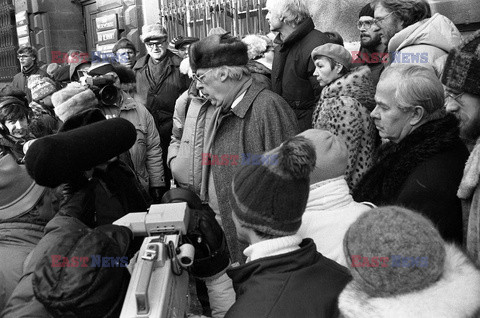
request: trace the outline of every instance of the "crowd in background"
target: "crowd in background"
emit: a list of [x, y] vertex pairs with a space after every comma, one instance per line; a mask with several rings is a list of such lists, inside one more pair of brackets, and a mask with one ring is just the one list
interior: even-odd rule
[[[138, 57], [139, 50], [128, 38], [120, 38], [113, 48], [113, 60], [89, 57], [78, 60], [82, 52], [71, 50], [64, 64], [40, 65], [35, 48], [23, 46], [17, 51], [22, 70], [0, 94], [0, 317], [118, 317], [130, 276], [126, 268], [70, 269], [65, 272], [52, 266], [51, 255], [104, 255], [133, 258], [135, 246], [131, 231], [111, 223], [130, 212], [146, 211], [151, 204], [161, 204], [170, 188], [188, 189], [222, 230], [218, 234], [226, 243], [211, 251], [208, 266], [194, 272], [198, 297], [205, 317], [477, 317], [480, 313], [480, 30], [465, 39], [448, 18], [432, 11], [427, 0], [379, 0], [358, 8], [360, 47], [354, 53], [345, 49], [342, 36], [334, 30], [316, 30], [306, 4], [300, 0], [266, 0], [270, 34], [251, 34], [239, 39], [220, 27], [211, 29], [205, 38], [181, 36], [172, 39], [160, 23], [143, 26], [140, 38], [148, 54]], [[201, 234], [209, 236], [209, 227]]]

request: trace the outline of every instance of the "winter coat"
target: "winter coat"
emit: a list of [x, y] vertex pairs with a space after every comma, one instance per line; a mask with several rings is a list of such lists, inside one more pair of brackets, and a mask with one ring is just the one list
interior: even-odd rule
[[142, 105], [145, 105], [153, 116], [161, 140], [162, 156], [166, 179], [170, 179], [170, 173], [166, 165], [168, 148], [171, 139], [173, 122], [173, 117], [176, 99], [189, 87], [190, 81], [187, 75], [180, 73], [179, 65], [182, 59], [168, 50], [166, 55], [161, 62], [164, 67], [162, 72], [151, 77], [149, 73], [149, 55], [144, 56], [138, 60], [133, 68], [136, 74], [137, 93], [136, 96]]
[[41, 70], [37, 64], [34, 64], [32, 68], [26, 72], [21, 71], [21, 72], [16, 74], [13, 79], [12, 84], [15, 87], [24, 92], [25, 92], [28, 103], [32, 102], [32, 97], [30, 89], [28, 87], [28, 80], [31, 75], [37, 74], [41, 76], [42, 77], [49, 77], [48, 75], [45, 71]]
[[[121, 268], [114, 268], [97, 269], [93, 268], [85, 269], [79, 267], [77, 273], [73, 268], [65, 278], [63, 282], [57, 282], [51, 273], [57, 270], [45, 270], [37, 268], [38, 263], [48, 256], [48, 252], [60, 239], [64, 239], [61, 249], [68, 250], [69, 245], [73, 253], [68, 255], [70, 263], [73, 256], [82, 257], [89, 257], [98, 253], [94, 253], [104, 247], [97, 246], [78, 246], [77, 242], [80, 237], [92, 231], [83, 223], [75, 217], [62, 215], [58, 215], [45, 226], [45, 235], [34, 249], [26, 262], [21, 281], [15, 289], [5, 309], [0, 315], [5, 318], [36, 317], [52, 317], [45, 307], [37, 298], [34, 293], [33, 287], [34, 272], [45, 280], [56, 293], [51, 293], [52, 301], [56, 296], [57, 300], [64, 296], [63, 302], [66, 306], [69, 301], [73, 302], [74, 297], [85, 297], [83, 301], [85, 306], [90, 302], [100, 303], [104, 298], [111, 304], [111, 293], [118, 293], [116, 304], [117, 309], [122, 305], [122, 294], [124, 295], [126, 288], [119, 289], [106, 285], [99, 286], [98, 281], [106, 279], [101, 276], [113, 275], [106, 273], [110, 270], [115, 270], [118, 275]], [[125, 250], [130, 242], [117, 235], [112, 237], [121, 250]], [[76, 290], [82, 289], [78, 286], [88, 286], [94, 286], [95, 290], [103, 290], [96, 294], [84, 287], [85, 296], [71, 294]], [[95, 240], [90, 244], [108, 244], [109, 236], [104, 234], [102, 241]], [[114, 278], [124, 281], [128, 283], [127, 270], [123, 269], [125, 273]], [[113, 279], [110, 284], [116, 287], [118, 282]], [[91, 267], [93, 261], [90, 259], [86, 266]], [[49, 265], [53, 267], [53, 259]], [[84, 252], [74, 253], [79, 250]], [[90, 253], [84, 251], [92, 251]]]
[[[213, 173], [214, 186], [224, 231], [226, 235], [229, 249], [233, 262], [243, 262], [243, 248], [239, 247], [234, 224], [231, 215], [231, 210], [228, 199], [233, 176], [240, 165], [249, 163], [241, 163], [241, 156], [245, 154], [259, 155], [278, 146], [284, 141], [298, 133], [298, 128], [294, 113], [288, 105], [281, 97], [254, 81], [245, 94], [243, 98], [227, 115], [222, 121], [217, 130], [213, 144], [211, 154], [219, 158], [223, 155], [229, 156], [230, 161], [227, 165], [213, 164], [209, 173]], [[231, 156], [237, 156], [236, 161], [230, 160]]]
[[230, 269], [226, 272], [232, 278], [236, 295], [236, 301], [224, 318], [247, 317], [257, 318], [270, 317], [282, 317], [329, 318], [338, 316], [337, 298], [341, 291], [351, 278], [346, 269], [317, 252], [315, 244], [311, 239], [304, 239], [300, 245], [300, 249], [287, 253], [258, 259]]
[[311, 119], [314, 108], [320, 96], [321, 88], [317, 80], [313, 74], [315, 70], [315, 66], [311, 57], [311, 53], [313, 49], [326, 43], [330, 42], [328, 36], [314, 28], [313, 19], [309, 18], [296, 27], [293, 33], [288, 36], [283, 42], [278, 35], [274, 42], [279, 44], [275, 49], [271, 75], [272, 83], [272, 90], [284, 98], [287, 102], [295, 111], [299, 124], [300, 131], [306, 130], [311, 128]]
[[480, 272], [463, 253], [454, 244], [446, 246], [446, 256], [443, 274], [438, 281], [424, 289], [400, 295], [395, 295], [388, 297], [372, 297], [366, 293], [353, 281], [348, 284], [339, 297], [339, 306], [342, 316], [346, 318], [358, 318], [375, 317], [392, 318], [405, 317], [428, 318], [432, 317], [465, 318], [477, 317], [480, 312]]
[[379, 78], [384, 69], [386, 63], [385, 59], [386, 55], [384, 52], [380, 53], [375, 52], [371, 52], [364, 47], [360, 47], [360, 51], [356, 52], [352, 52], [352, 54], [356, 53], [353, 58], [354, 58], [353, 65], [356, 67], [362, 65], [366, 65], [370, 68], [371, 74], [371, 78], [374, 89], [376, 90], [376, 87], [379, 81]]
[[462, 43], [462, 37], [459, 31], [452, 21], [440, 14], [436, 13], [430, 19], [425, 19], [407, 27], [396, 34], [392, 37], [388, 45], [389, 59], [389, 63], [415, 64], [431, 68], [436, 71], [438, 76], [443, 69], [437, 70], [433, 67], [436, 59], [444, 55], [448, 54], [451, 49], [458, 46]]
[[105, 107], [100, 108], [107, 118], [119, 117], [127, 120], [135, 126], [137, 133], [137, 138], [135, 143], [130, 150], [130, 153], [134, 168], [145, 190], [148, 191], [149, 187], [161, 187], [165, 185], [162, 155], [162, 150], [160, 146], [160, 139], [153, 117], [144, 106], [137, 102], [125, 92], [121, 91], [123, 100], [119, 111], [117, 106]]
[[373, 154], [377, 143], [378, 133], [369, 112], [374, 109], [375, 105], [374, 96], [375, 92], [370, 77], [370, 70], [366, 65], [355, 69], [334, 81], [324, 88], [313, 116], [313, 127], [316, 129], [324, 129], [329, 131], [334, 134], [343, 138], [347, 146], [348, 154], [348, 162], [346, 172], [346, 180], [351, 190], [354, 187], [373, 163]]
[[202, 171], [205, 167], [202, 163], [205, 138], [205, 130], [208, 126], [212, 118], [212, 115], [215, 109], [209, 102], [197, 96], [191, 95], [186, 90], [179, 98], [176, 104], [173, 122], [172, 139], [168, 151], [168, 164], [172, 172], [174, 178], [180, 187], [189, 189], [200, 195]]
[[302, 217], [302, 223], [298, 233], [304, 238], [312, 238], [316, 244], [318, 252], [344, 266], [348, 266], [343, 251], [343, 239], [350, 225], [362, 214], [370, 209], [368, 205], [355, 202], [350, 194], [346, 180], [342, 177], [331, 179], [310, 185], [310, 190], [306, 209]]
[[458, 190], [457, 195], [462, 201], [462, 206], [464, 222], [464, 242], [469, 255], [480, 267], [480, 186], [479, 182], [480, 170], [480, 166], [479, 162], [480, 158], [480, 137], [477, 141], [475, 146], [471, 152], [465, 167], [461, 183]]
[[271, 70], [268, 68], [263, 64], [257, 61], [253, 60], [249, 60], [247, 64], [247, 68], [250, 70], [252, 78], [256, 81], [264, 85], [267, 89], [271, 89]]
[[54, 189], [45, 188], [38, 203], [32, 209], [26, 213], [19, 213], [19, 216], [3, 220], [0, 214], [0, 313], [5, 306], [10, 296], [19, 282], [22, 276], [22, 272], [25, 260], [30, 252], [33, 250], [43, 236], [45, 226], [54, 216], [58, 209], [58, 198]]
[[462, 177], [463, 169], [468, 156], [468, 151], [459, 137], [458, 123], [454, 115], [447, 115], [446, 117], [428, 122], [417, 128], [398, 143], [389, 142], [380, 147], [373, 166], [365, 175], [354, 190], [353, 195], [355, 201], [369, 201], [379, 206], [386, 205], [400, 205], [418, 211], [428, 218], [437, 226], [440, 233], [444, 239], [462, 243], [462, 213], [460, 201], [456, 195], [457, 189]]

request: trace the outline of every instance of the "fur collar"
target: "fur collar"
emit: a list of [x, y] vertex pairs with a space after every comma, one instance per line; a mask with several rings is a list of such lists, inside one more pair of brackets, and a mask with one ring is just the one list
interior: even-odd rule
[[393, 204], [402, 186], [412, 172], [418, 165], [439, 154], [455, 146], [462, 141], [458, 138], [458, 123], [455, 117], [451, 115], [447, 115], [443, 118], [428, 122], [416, 129], [397, 144], [390, 142], [383, 145], [378, 149], [374, 165], [364, 176], [355, 188], [353, 192], [354, 200], [358, 202], [363, 201], [370, 201], [377, 205]]
[[353, 281], [348, 284], [339, 297], [339, 308], [344, 317], [348, 318], [377, 317], [391, 318], [408, 317], [424, 318], [431, 317], [458, 318], [477, 317], [474, 315], [480, 313], [480, 272], [458, 247], [452, 244], [446, 244], [446, 258], [443, 274], [439, 281], [425, 289], [406, 294], [387, 297], [371, 297], [362, 291]]
[[355, 68], [348, 73], [329, 84], [322, 91], [321, 100], [324, 101], [331, 98], [350, 97], [355, 99], [367, 109], [372, 110], [375, 108], [375, 102], [374, 98], [375, 92], [371, 79], [371, 72], [369, 66], [359, 66], [361, 67]]
[[266, 67], [266, 66], [259, 62], [254, 60], [250, 60], [247, 64], [247, 68], [249, 69], [251, 73], [255, 73], [262, 74], [270, 78], [271, 74], [271, 70]]

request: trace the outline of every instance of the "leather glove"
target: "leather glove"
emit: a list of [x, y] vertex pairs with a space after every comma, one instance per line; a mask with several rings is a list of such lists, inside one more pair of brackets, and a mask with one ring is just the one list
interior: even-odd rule
[[150, 195], [154, 204], [160, 204], [163, 196], [168, 190], [166, 187], [150, 187], [149, 192]]

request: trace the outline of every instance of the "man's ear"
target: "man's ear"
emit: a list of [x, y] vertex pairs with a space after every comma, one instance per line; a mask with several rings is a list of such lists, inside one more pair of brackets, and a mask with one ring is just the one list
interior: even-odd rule
[[216, 75], [218, 79], [222, 82], [225, 82], [228, 78], [228, 74], [226, 69], [222, 67], [218, 70]]
[[417, 124], [421, 123], [424, 118], [425, 114], [425, 109], [421, 106], [414, 106], [412, 113], [412, 116], [409, 123], [410, 123], [411, 126], [419, 125]]

